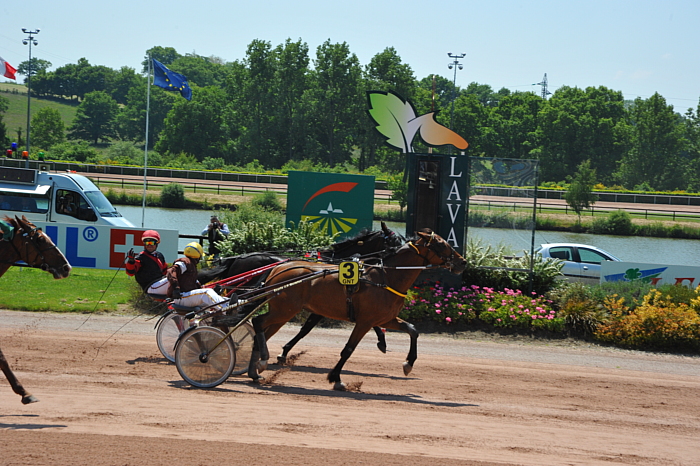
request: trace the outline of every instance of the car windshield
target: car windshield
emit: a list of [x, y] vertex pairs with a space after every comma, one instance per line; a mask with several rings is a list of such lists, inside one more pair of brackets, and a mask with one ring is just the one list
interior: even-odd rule
[[84, 193], [97, 210], [98, 213], [103, 217], [123, 217], [114, 207], [104, 195], [99, 191], [87, 191]]

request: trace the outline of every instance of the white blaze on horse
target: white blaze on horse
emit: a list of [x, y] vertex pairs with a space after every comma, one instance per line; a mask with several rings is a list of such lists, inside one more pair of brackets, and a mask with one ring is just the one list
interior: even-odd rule
[[[69, 277], [71, 267], [63, 254], [44, 232], [22, 216], [13, 218], [4, 217], [5, 224], [10, 227], [9, 231], [3, 234], [3, 239], [0, 243], [0, 277], [13, 265], [19, 265], [41, 269], [50, 273], [57, 279]], [[0, 368], [10, 383], [14, 392], [22, 397], [22, 403], [27, 404], [39, 401], [28, 392], [17, 379], [10, 368], [1, 350], [0, 351]]]

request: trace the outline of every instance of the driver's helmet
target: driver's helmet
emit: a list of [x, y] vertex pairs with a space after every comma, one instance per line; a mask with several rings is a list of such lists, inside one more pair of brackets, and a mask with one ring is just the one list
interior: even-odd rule
[[199, 259], [203, 256], [204, 252], [202, 247], [199, 243], [195, 242], [191, 242], [186, 245], [184, 249], [184, 256], [194, 259]]
[[153, 239], [158, 243], [160, 243], [161, 239], [159, 234], [157, 231], [153, 230], [147, 230], [143, 232], [142, 237], [142, 242], [146, 240], [147, 239]]

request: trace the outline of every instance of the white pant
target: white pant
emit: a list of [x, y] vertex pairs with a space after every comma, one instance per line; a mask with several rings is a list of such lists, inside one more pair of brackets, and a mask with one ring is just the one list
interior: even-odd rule
[[167, 295], [168, 291], [170, 287], [167, 277], [164, 277], [159, 280], [151, 284], [146, 291], [147, 294], [162, 295]]
[[[182, 298], [173, 300], [175, 303], [181, 306], [190, 307], [199, 307], [203, 308], [226, 301], [226, 299], [217, 294], [212, 288], [203, 288], [201, 289], [197, 289], [187, 292], [181, 293]], [[209, 309], [212, 310], [220, 310], [222, 306], [214, 306]]]

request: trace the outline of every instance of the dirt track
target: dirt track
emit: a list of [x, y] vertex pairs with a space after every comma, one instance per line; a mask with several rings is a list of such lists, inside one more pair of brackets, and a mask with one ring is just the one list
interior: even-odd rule
[[[273, 383], [255, 386], [239, 376], [212, 390], [191, 389], [157, 350], [152, 324], [139, 317], [120, 329], [131, 317], [122, 316], [71, 316], [0, 311], [0, 345], [25, 386], [41, 401], [24, 407], [3, 380], [0, 385], [0, 465], [201, 465], [238, 463], [323, 465], [328, 464], [436, 465], [522, 464], [527, 465], [700, 465], [700, 358], [639, 353], [577, 344], [490, 341], [423, 334], [419, 340], [419, 357], [412, 375], [404, 377], [400, 368], [409, 344], [405, 334], [388, 334], [390, 352], [383, 355], [373, 347], [373, 335], [369, 334], [347, 364], [343, 380], [357, 389], [349, 392], [333, 392], [325, 379], [350, 332], [346, 329], [317, 329], [295, 349], [296, 361], [290, 369], [273, 366], [265, 374]], [[296, 328], [284, 329], [269, 342], [274, 355]]]

